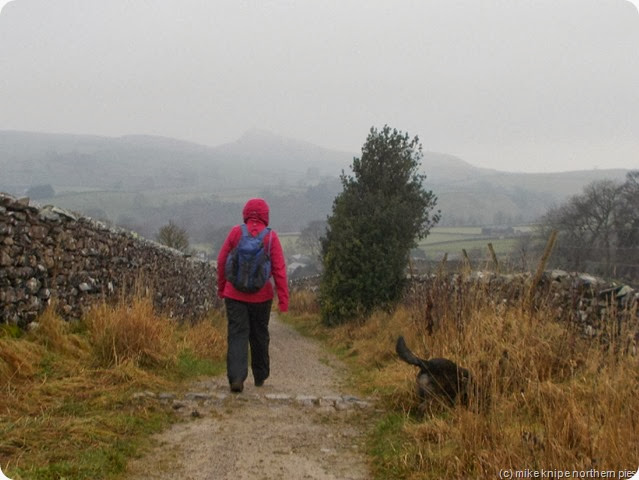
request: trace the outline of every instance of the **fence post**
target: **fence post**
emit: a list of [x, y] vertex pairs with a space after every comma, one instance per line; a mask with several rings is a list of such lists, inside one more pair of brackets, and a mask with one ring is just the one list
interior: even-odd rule
[[470, 259], [466, 250], [467, 249], [462, 248], [462, 252], [464, 259], [464, 269], [467, 273], [468, 272], [472, 271], [472, 265], [470, 261]]
[[500, 269], [498, 259], [494, 250], [493, 245], [492, 243], [488, 243], [488, 247], [491, 254], [492, 259], [494, 266], [495, 271], [496, 273], [500, 273]]
[[553, 230], [548, 240], [543, 254], [537, 267], [536, 272], [531, 282], [529, 291], [526, 300], [526, 309], [529, 310], [532, 306], [536, 289], [542, 276], [556, 241], [558, 232], [557, 230]]
[[440, 263], [438, 270], [438, 275], [444, 275], [446, 272], [446, 265], [447, 261], [448, 253], [446, 252], [443, 257]]

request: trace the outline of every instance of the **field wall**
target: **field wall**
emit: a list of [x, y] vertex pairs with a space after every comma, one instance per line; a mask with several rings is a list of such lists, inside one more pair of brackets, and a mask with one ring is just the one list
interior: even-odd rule
[[555, 319], [569, 323], [586, 336], [600, 335], [602, 331], [613, 329], [620, 332], [622, 326], [630, 326], [631, 330], [639, 332], [639, 291], [624, 283], [609, 281], [589, 274], [559, 270], [544, 271], [532, 289], [533, 277], [530, 273], [506, 274], [477, 271], [463, 275], [456, 273], [447, 275], [442, 278], [436, 275], [425, 275], [413, 279], [406, 295], [411, 299], [420, 298], [437, 309], [437, 299], [446, 298], [450, 303], [479, 293], [497, 308], [508, 305], [530, 309], [550, 309]]
[[[531, 273], [503, 274], [483, 271], [413, 276], [409, 281], [404, 300], [408, 303], [419, 305], [429, 313], [425, 321], [432, 322], [434, 328], [445, 310], [456, 309], [463, 315], [464, 309], [479, 304], [473, 299], [490, 302], [497, 309], [503, 306], [513, 306], [532, 309], [549, 308], [557, 320], [568, 322], [586, 336], [591, 337], [618, 332], [627, 327], [636, 334], [635, 342], [639, 342], [639, 291], [631, 286], [623, 283], [610, 281], [589, 274], [556, 270], [544, 271], [532, 289], [533, 279]], [[292, 289], [318, 291], [319, 277], [308, 277], [292, 281]]]
[[26, 328], [54, 299], [60, 313], [67, 318], [80, 318], [95, 301], [130, 297], [135, 293], [151, 294], [157, 308], [165, 314], [181, 318], [195, 318], [204, 314], [216, 304], [216, 273], [213, 265], [187, 256], [180, 252], [142, 238], [128, 231], [106, 225], [51, 206], [31, 206], [28, 199], [20, 199], [0, 193], [0, 324], [7, 323]]

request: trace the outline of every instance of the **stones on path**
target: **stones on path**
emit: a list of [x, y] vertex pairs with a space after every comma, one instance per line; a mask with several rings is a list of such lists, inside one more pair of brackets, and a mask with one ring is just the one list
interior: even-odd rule
[[373, 403], [351, 395], [313, 395], [299, 394], [295, 395], [274, 392], [264, 393], [252, 392], [254, 393], [229, 394], [227, 385], [217, 384], [208, 384], [212, 391], [193, 391], [179, 395], [172, 392], [163, 392], [157, 393], [150, 391], [135, 392], [131, 398], [138, 401], [152, 400], [169, 406], [178, 413], [196, 418], [204, 417], [206, 411], [239, 403], [256, 403], [277, 406], [285, 405], [300, 408], [321, 410], [323, 412], [340, 412], [359, 409], [368, 409], [373, 407]]

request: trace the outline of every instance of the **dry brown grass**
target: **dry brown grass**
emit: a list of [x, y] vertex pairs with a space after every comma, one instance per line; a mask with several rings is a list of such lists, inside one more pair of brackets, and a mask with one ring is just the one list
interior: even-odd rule
[[183, 348], [191, 350], [196, 356], [216, 361], [223, 361], [226, 348], [226, 319], [221, 312], [212, 312], [208, 317], [186, 329], [183, 341]]
[[225, 347], [217, 313], [201, 323], [182, 325], [156, 314], [147, 298], [139, 298], [130, 303], [96, 306], [82, 321], [71, 324], [58, 317], [51, 307], [38, 320], [39, 328], [18, 338], [0, 337], [0, 464], [11, 479], [103, 478], [122, 469], [128, 456], [133, 455], [148, 435], [166, 426], [174, 416], [171, 409], [151, 400], [137, 400], [132, 396], [134, 392], [180, 390], [180, 379], [187, 379], [216, 367], [212, 360], [222, 359]]
[[4, 338], [0, 338], [0, 385], [9, 385], [14, 382], [27, 378], [31, 378], [37, 370], [37, 366], [43, 354], [44, 349], [38, 345], [31, 343], [26, 343], [18, 339]]
[[[442, 295], [432, 303], [412, 301], [391, 314], [377, 313], [361, 324], [321, 330], [334, 347], [341, 350], [358, 372], [362, 387], [370, 393], [377, 393], [388, 411], [387, 419], [400, 414], [401, 426], [395, 429], [381, 429], [374, 441], [377, 458], [377, 478], [437, 479], [442, 478], [496, 478], [501, 468], [526, 469], [613, 470], [636, 469], [639, 456], [639, 358], [624, 352], [622, 342], [585, 339], [567, 325], [556, 322], [551, 309], [542, 307], [532, 314], [521, 306], [495, 303], [481, 287], [474, 291], [470, 290], [453, 299]], [[395, 340], [403, 334], [410, 348], [420, 357], [447, 357], [472, 371], [483, 393], [471, 400], [471, 408], [456, 407], [422, 419], [416, 416], [415, 380], [416, 368], [401, 362], [394, 353]], [[428, 317], [435, 326], [430, 334], [425, 321]]]
[[177, 327], [175, 321], [156, 315], [151, 299], [147, 297], [136, 298], [129, 306], [121, 305], [114, 307], [104, 303], [94, 307], [86, 317], [86, 322], [90, 341], [96, 358], [100, 365], [106, 367], [117, 365], [126, 361], [131, 361], [142, 366], [158, 366], [167, 364], [173, 360], [177, 353], [177, 346], [174, 340]]
[[294, 315], [317, 314], [319, 313], [320, 309], [316, 294], [312, 292], [303, 290], [295, 290], [290, 292], [289, 307], [289, 311]]

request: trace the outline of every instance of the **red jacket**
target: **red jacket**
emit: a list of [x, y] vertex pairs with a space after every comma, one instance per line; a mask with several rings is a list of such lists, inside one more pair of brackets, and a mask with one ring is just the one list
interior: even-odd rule
[[[253, 303], [258, 303], [270, 300], [274, 297], [274, 292], [272, 282], [268, 282], [262, 289], [254, 293], [245, 293], [238, 290], [225, 278], [225, 270], [226, 260], [231, 251], [238, 245], [242, 234], [240, 224], [232, 228], [220, 250], [217, 261], [218, 297]], [[289, 295], [284, 254], [278, 236], [274, 230], [264, 238], [265, 248], [271, 252], [271, 272], [277, 292], [279, 311], [284, 312], [288, 311]], [[263, 199], [250, 199], [243, 209], [243, 218], [251, 235], [256, 236], [269, 225], [269, 207]]]

